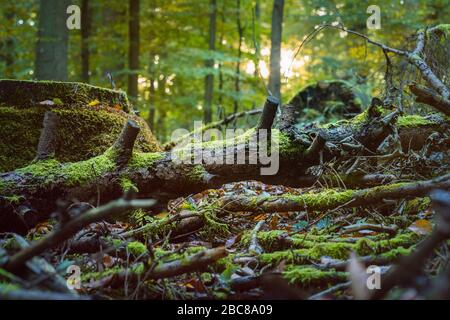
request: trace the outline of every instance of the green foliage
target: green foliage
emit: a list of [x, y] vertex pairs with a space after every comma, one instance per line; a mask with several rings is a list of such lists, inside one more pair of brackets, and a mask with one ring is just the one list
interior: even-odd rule
[[[241, 1], [241, 8], [237, 9], [235, 0], [217, 0], [217, 25], [215, 51], [208, 50], [209, 1], [169, 0], [165, 1], [141, 1], [140, 41], [139, 97], [132, 103], [148, 118], [150, 107], [156, 109], [155, 128], [157, 136], [163, 141], [169, 140], [172, 130], [181, 127], [193, 129], [193, 120], [202, 119], [204, 103], [204, 77], [209, 74], [214, 75], [213, 120], [219, 120], [223, 115], [232, 113], [236, 102], [240, 111], [261, 107], [267, 94], [263, 81], [267, 86], [268, 78], [267, 69], [270, 63], [270, 46], [272, 1]], [[325, 30], [304, 46], [294, 60], [294, 55], [302, 39], [322, 23], [343, 22], [348, 28], [364, 33], [377, 40], [399, 48], [408, 46], [404, 39], [418, 29], [450, 21], [450, 14], [445, 0], [423, 1], [377, 1], [382, 11], [382, 32], [367, 30], [365, 24], [367, 17], [367, 2], [319, 0], [285, 0], [282, 54], [282, 85], [283, 101], [287, 101], [297, 93], [301, 87], [319, 80], [338, 79], [351, 83], [362, 105], [367, 106], [372, 95], [380, 95], [385, 67], [385, 59], [381, 49], [366, 45], [363, 40], [336, 30]], [[120, 0], [99, 0], [91, 3], [92, 28], [88, 44], [90, 51], [90, 84], [111, 88], [105, 72], [111, 72], [118, 89], [127, 90], [127, 77], [131, 72], [128, 65], [128, 2]], [[33, 79], [35, 47], [38, 24], [38, 1], [6, 2], [2, 6], [0, 38], [0, 75], [7, 78]], [[81, 33], [73, 29], [69, 34], [69, 59], [68, 74], [71, 81], [81, 81]], [[244, 29], [239, 76], [236, 70], [238, 55], [237, 13], [240, 14]], [[250, 118], [237, 121], [238, 127], [249, 127], [256, 122]], [[205, 62], [208, 58], [214, 60], [214, 67], [206, 67]], [[261, 68], [262, 80], [254, 68], [255, 61]], [[254, 9], [257, 2], [260, 10], [253, 23]], [[65, 103], [65, 99], [59, 96], [50, 96], [49, 100], [58, 99]], [[236, 79], [240, 79], [240, 92], [235, 89]], [[442, 24], [440, 29], [447, 33], [448, 24]], [[314, 107], [307, 114], [314, 118]], [[149, 84], [154, 83], [154, 91]]]

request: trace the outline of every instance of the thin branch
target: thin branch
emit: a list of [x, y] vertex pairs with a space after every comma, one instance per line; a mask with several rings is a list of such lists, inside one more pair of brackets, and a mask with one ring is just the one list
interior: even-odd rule
[[4, 268], [11, 271], [16, 270], [24, 265], [29, 259], [42, 253], [46, 250], [57, 246], [74, 235], [80, 230], [92, 223], [99, 221], [114, 215], [120, 214], [132, 209], [145, 208], [151, 207], [155, 204], [155, 200], [132, 200], [118, 199], [100, 207], [92, 209], [78, 216], [47, 236], [18, 252], [7, 262]]

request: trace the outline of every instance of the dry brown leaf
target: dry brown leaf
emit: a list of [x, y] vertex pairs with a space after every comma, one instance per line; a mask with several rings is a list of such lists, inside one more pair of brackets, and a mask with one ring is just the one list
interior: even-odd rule
[[417, 234], [422, 235], [427, 235], [431, 233], [433, 228], [433, 227], [430, 221], [429, 220], [421, 219], [419, 220], [417, 220], [411, 224], [408, 228], [410, 230]]

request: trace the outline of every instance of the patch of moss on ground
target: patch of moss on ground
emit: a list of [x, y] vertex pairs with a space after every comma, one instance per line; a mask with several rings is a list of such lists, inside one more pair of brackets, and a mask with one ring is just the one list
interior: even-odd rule
[[335, 259], [344, 260], [348, 259], [351, 252], [355, 252], [358, 256], [373, 256], [384, 255], [388, 257], [394, 258], [401, 254], [411, 251], [413, 246], [422, 238], [412, 232], [401, 233], [390, 239], [385, 239], [377, 241], [362, 238], [355, 243], [337, 242], [318, 242], [308, 243], [308, 241], [303, 242], [305, 248], [296, 248], [294, 249], [261, 254], [259, 258], [263, 264], [280, 263], [283, 259], [288, 263], [307, 264], [313, 261], [317, 262], [324, 256]]
[[304, 204], [306, 208], [310, 207], [316, 209], [333, 207], [334, 205], [338, 206], [349, 201], [353, 198], [354, 194], [354, 190], [347, 190], [325, 189], [326, 190], [313, 191], [299, 195], [286, 194], [275, 198], [284, 198], [295, 202], [300, 204]]
[[148, 250], [146, 246], [142, 243], [138, 241], [134, 241], [127, 244], [127, 248], [128, 252], [129, 252], [135, 256], [139, 256], [145, 254]]
[[283, 272], [283, 276], [288, 282], [292, 284], [301, 285], [305, 287], [309, 287], [314, 286], [314, 287], [326, 285], [333, 284], [347, 280], [348, 276], [347, 272], [338, 272], [334, 270], [329, 270], [325, 271], [316, 269], [312, 267], [306, 267], [289, 265]]

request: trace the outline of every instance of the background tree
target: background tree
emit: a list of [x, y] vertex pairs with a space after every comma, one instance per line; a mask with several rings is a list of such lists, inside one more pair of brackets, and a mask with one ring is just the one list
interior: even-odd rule
[[81, 78], [83, 82], [89, 83], [90, 79], [90, 45], [91, 19], [91, 5], [89, 0], [82, 0], [81, 11]]
[[68, 35], [68, 29], [66, 25], [67, 14], [66, 11], [69, 4], [69, 0], [40, 0], [39, 15], [39, 26], [38, 39], [36, 51], [36, 78], [40, 80], [59, 80], [64, 81], [68, 79], [67, 67]]
[[[208, 73], [205, 78], [205, 94], [204, 117], [204, 122], [207, 123], [212, 121], [212, 105], [214, 85], [214, 75], [212, 72], [214, 65], [214, 59], [207, 59], [205, 64], [207, 69], [208, 68], [212, 70]], [[215, 51], [216, 41], [216, 28], [217, 14], [217, 0], [210, 0], [209, 26], [209, 43], [208, 47], [211, 52]]]
[[128, 82], [128, 95], [135, 100], [138, 95], [139, 57], [140, 35], [140, 21], [139, 17], [140, 9], [140, 0], [129, 0], [129, 55], [128, 53], [129, 60], [128, 65], [129, 69]]
[[284, 4], [285, 0], [274, 0], [272, 15], [271, 45], [270, 66], [269, 89], [272, 94], [276, 97], [280, 99], [281, 97], [281, 76], [280, 72], [281, 60], [281, 53], [282, 31], [283, 18]]

